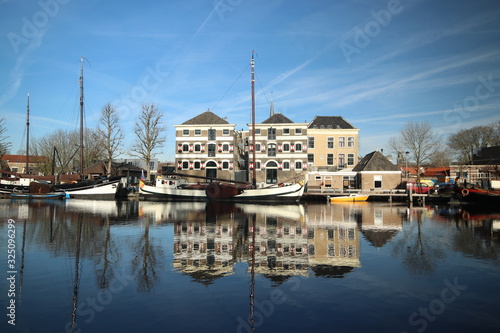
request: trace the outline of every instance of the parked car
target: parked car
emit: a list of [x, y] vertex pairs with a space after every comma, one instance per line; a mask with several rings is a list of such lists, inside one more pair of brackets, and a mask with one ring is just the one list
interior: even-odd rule
[[410, 183], [412, 188], [412, 193], [423, 194], [430, 194], [434, 193], [434, 187], [423, 183], [419, 183], [409, 182], [407, 184], [407, 190], [411, 189], [410, 188]]

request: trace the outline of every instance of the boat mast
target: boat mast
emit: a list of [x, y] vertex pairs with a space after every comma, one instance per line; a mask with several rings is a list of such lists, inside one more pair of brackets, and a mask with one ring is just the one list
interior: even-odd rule
[[255, 189], [256, 187], [256, 157], [255, 124], [255, 91], [254, 84], [255, 86], [254, 72], [255, 68], [254, 63], [254, 51], [252, 51], [251, 66], [251, 84], [252, 106], [252, 143], [253, 147], [252, 152], [252, 160], [253, 164], [252, 175], [252, 184]]
[[80, 88], [80, 167], [79, 165], [80, 171], [80, 177], [82, 180], [84, 176], [83, 173], [83, 168], [84, 152], [83, 139], [84, 135], [83, 131], [84, 131], [83, 127], [84, 117], [84, 97], [83, 76], [83, 65], [84, 57], [81, 57], [80, 80], [79, 78]]
[[29, 93], [28, 91], [27, 98], [27, 110], [26, 131], [27, 135], [26, 148], [26, 163], [25, 174], [29, 174], [29, 128], [30, 124], [29, 117], [30, 108], [29, 103]]

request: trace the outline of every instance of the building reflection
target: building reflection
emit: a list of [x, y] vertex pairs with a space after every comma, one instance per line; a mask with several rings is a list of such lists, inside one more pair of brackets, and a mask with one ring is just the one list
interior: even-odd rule
[[[174, 221], [174, 268], [202, 283], [212, 283], [215, 279], [233, 274], [236, 262], [251, 262], [251, 248], [255, 247], [253, 268], [255, 273], [263, 275], [278, 284], [293, 276], [317, 276], [341, 278], [356, 268], [361, 267], [360, 252], [360, 234], [376, 246], [382, 246], [393, 237], [402, 227], [406, 212], [405, 208], [382, 207], [375, 209], [370, 205], [296, 205], [276, 206], [240, 204], [235, 206], [219, 207], [201, 212], [192, 212], [184, 219]], [[249, 222], [254, 217], [256, 222], [254, 231], [253, 224]]]

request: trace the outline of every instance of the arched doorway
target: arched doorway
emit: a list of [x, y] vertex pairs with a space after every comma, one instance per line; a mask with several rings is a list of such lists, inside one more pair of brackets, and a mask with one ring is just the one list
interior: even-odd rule
[[278, 167], [277, 163], [273, 161], [270, 161], [266, 163], [266, 183], [269, 184], [274, 184], [278, 182]]
[[206, 176], [208, 178], [217, 178], [217, 166], [216, 162], [212, 161], [210, 161], [205, 164]]

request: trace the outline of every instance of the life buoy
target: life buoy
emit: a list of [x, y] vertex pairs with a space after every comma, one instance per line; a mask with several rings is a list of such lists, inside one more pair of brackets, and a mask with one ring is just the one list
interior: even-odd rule
[[462, 192], [462, 196], [467, 196], [469, 194], [469, 190], [467, 189], [463, 189]]

